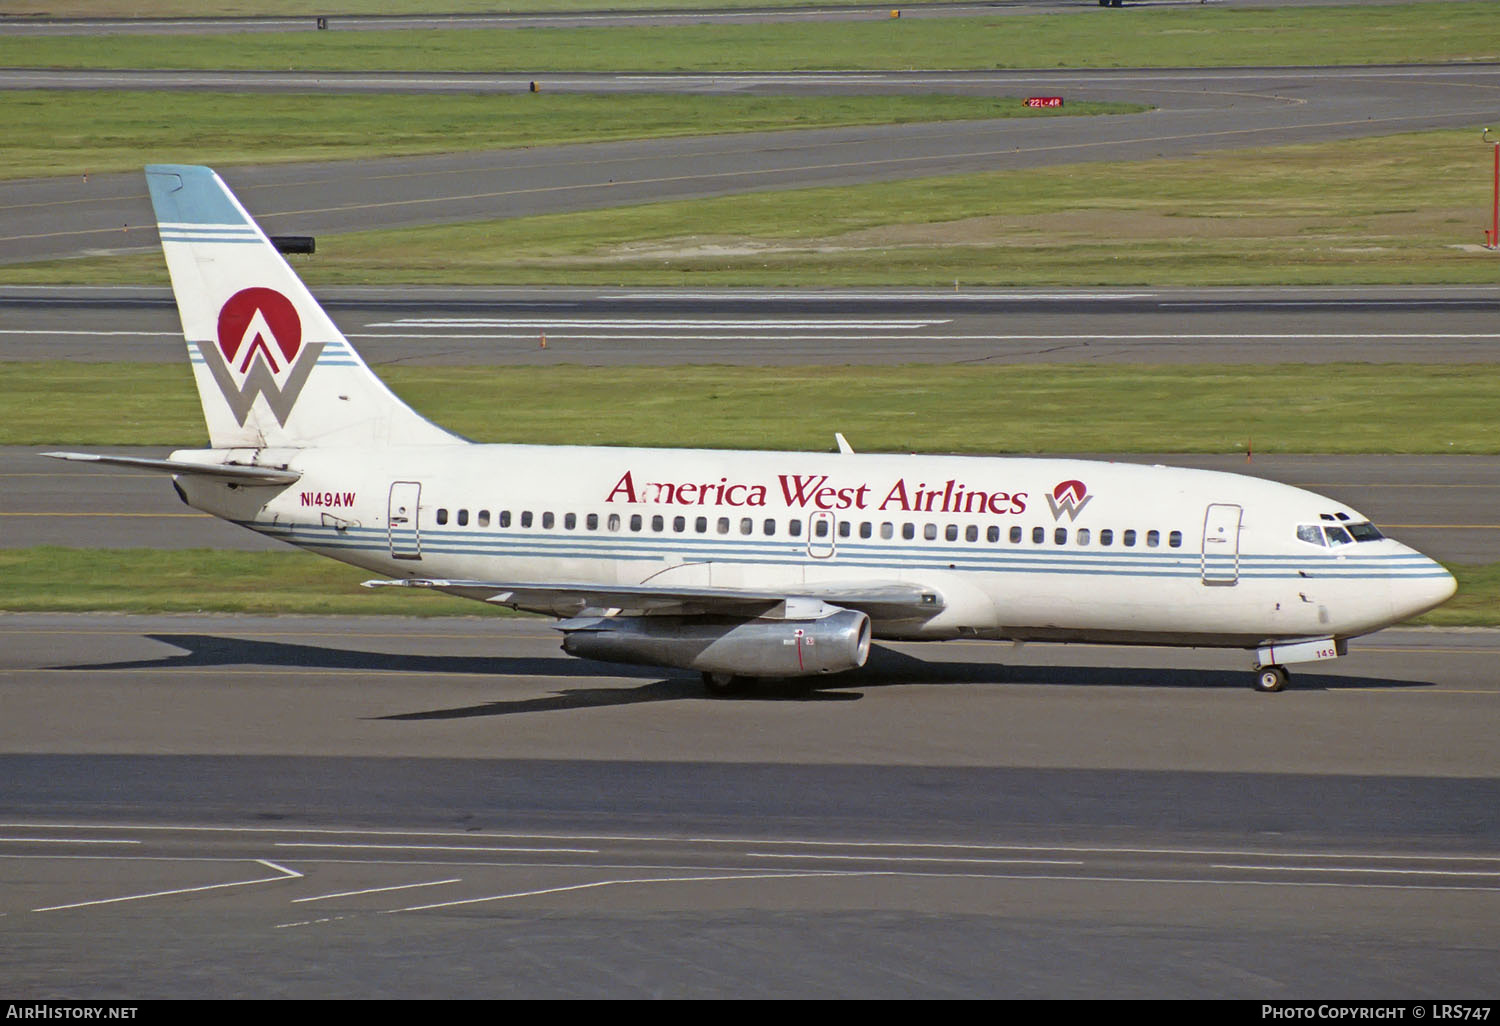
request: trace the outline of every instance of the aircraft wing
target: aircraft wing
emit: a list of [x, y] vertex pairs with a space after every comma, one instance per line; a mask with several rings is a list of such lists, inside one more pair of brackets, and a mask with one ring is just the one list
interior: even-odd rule
[[154, 459], [67, 452], [50, 452], [39, 454], [46, 457], [70, 461], [95, 463], [179, 475], [203, 475], [232, 480], [247, 484], [277, 485], [295, 483], [302, 475], [297, 471], [236, 464], [203, 464], [177, 460]]
[[652, 613], [715, 614], [746, 616], [779, 615], [777, 609], [802, 600], [814, 600], [865, 612], [876, 620], [925, 619], [944, 609], [944, 602], [937, 590], [903, 582], [878, 583], [857, 582], [810, 585], [779, 591], [728, 588], [639, 585], [608, 585], [433, 579], [363, 581], [364, 588], [400, 587], [433, 589], [494, 604], [561, 615], [575, 615], [584, 610], [618, 609]]

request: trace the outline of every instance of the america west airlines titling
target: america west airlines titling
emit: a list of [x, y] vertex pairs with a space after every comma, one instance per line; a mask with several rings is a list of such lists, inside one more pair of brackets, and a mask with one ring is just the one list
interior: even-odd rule
[[872, 639], [997, 639], [1239, 648], [1253, 654], [1257, 689], [1278, 692], [1287, 682], [1286, 664], [1342, 656], [1347, 641], [1425, 612], [1454, 594], [1455, 580], [1436, 562], [1380, 533], [1365, 517], [1333, 500], [1279, 483], [1217, 472], [1072, 460], [863, 454], [796, 453], [472, 444], [436, 426], [410, 409], [377, 379], [217, 175], [205, 167], [162, 165], [145, 169], [212, 448], [177, 451], [166, 460], [48, 454], [165, 472], [187, 504], [255, 531], [380, 574], [367, 587], [432, 588], [492, 604], [554, 615], [565, 651], [585, 658], [698, 670], [711, 693], [739, 692], [758, 679], [834, 674], [864, 665]]

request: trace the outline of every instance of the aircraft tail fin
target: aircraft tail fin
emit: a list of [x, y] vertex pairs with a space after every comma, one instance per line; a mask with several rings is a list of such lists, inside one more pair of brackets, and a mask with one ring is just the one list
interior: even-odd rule
[[213, 448], [237, 448], [451, 444], [463, 441], [421, 417], [392, 393], [371, 371], [217, 174], [205, 166], [153, 165], [146, 168], [148, 187]]

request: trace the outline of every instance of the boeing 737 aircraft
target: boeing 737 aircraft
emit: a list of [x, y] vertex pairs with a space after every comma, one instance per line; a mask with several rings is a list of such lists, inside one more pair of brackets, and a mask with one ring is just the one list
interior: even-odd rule
[[585, 658], [698, 670], [712, 693], [733, 693], [759, 678], [803, 677], [850, 670], [864, 665], [872, 638], [917, 640], [967, 638], [1222, 647], [1254, 652], [1257, 688], [1277, 692], [1288, 682], [1284, 664], [1342, 656], [1348, 639], [1403, 621], [1446, 601], [1456, 590], [1450, 573], [1337, 501], [1281, 484], [1226, 473], [1073, 460], [864, 454], [800, 453], [472, 444], [421, 418], [377, 379], [217, 175], [206, 167], [163, 165], [145, 169], [212, 448], [177, 451], [165, 461], [56, 452], [49, 455], [167, 472], [185, 503], [250, 529], [379, 574], [367, 587], [432, 588], [493, 604], [558, 616], [563, 650]]

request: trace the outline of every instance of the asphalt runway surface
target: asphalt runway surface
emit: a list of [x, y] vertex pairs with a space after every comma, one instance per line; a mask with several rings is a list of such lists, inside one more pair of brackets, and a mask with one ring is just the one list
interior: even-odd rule
[[[984, 95], [1049, 95], [1150, 104], [1156, 109], [1135, 115], [1014, 119], [826, 129], [561, 146], [219, 170], [251, 213], [270, 234], [319, 234], [523, 216], [778, 189], [831, 186], [1081, 162], [1187, 157], [1200, 152], [1487, 124], [1500, 114], [1500, 65], [1443, 65], [1290, 69], [1191, 69], [1080, 71], [543, 76], [546, 91], [747, 92], [778, 94], [914, 91], [969, 92]], [[82, 167], [75, 176], [0, 182], [0, 263], [151, 249], [158, 239], [141, 174], [87, 175]], [[242, 89], [524, 92], [537, 76], [336, 75], [187, 73], [147, 78], [112, 73], [75, 75], [74, 87]], [[71, 73], [4, 72], [0, 83], [13, 88], [59, 87]]]
[[[389, 363], [441, 365], [572, 364], [729, 364], [767, 366], [926, 363], [1326, 363], [1335, 362], [1494, 363], [1500, 338], [1500, 286], [1197, 289], [832, 289], [828, 290], [523, 288], [318, 288], [315, 295], [374, 368]], [[175, 362], [182, 360], [181, 323], [168, 288], [97, 288], [0, 286], [0, 360]]]
[[1250, 691], [1243, 653], [971, 644], [881, 646], [861, 673], [733, 701], [707, 699], [692, 676], [571, 661], [538, 620], [0, 616], [0, 770], [6, 782], [0, 848], [7, 983], [29, 997], [360, 997], [467, 996], [1447, 998], [1490, 993], [1500, 925], [1500, 795], [1493, 752], [1495, 632], [1389, 631], [1355, 645], [1349, 658], [1295, 675], [1295, 690], [1271, 697]]

